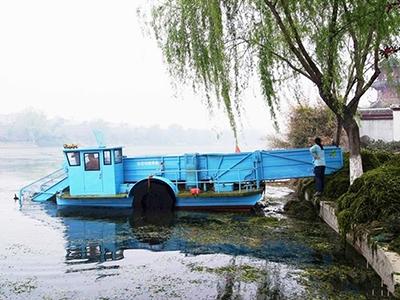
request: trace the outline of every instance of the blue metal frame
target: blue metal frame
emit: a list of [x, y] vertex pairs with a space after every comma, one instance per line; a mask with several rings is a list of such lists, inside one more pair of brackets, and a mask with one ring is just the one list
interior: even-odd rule
[[[180, 155], [158, 156], [122, 157], [121, 163], [116, 163], [115, 151], [122, 151], [122, 147], [93, 147], [95, 148], [64, 149], [64, 153], [79, 152], [81, 165], [72, 167], [67, 164], [70, 196], [83, 197], [87, 196], [100, 198], [104, 199], [115, 195], [124, 194], [129, 195], [134, 186], [140, 182], [149, 178], [163, 182], [169, 186], [176, 196], [179, 188], [189, 190], [192, 186], [206, 190], [210, 187], [219, 192], [259, 190], [263, 181], [307, 177], [314, 176], [312, 158], [308, 148], [266, 151], [259, 151], [239, 153], [217, 153], [201, 154], [197, 153]], [[330, 174], [340, 169], [343, 165], [342, 149], [335, 147], [325, 147], [326, 167], [326, 174]], [[85, 170], [86, 166], [83, 153], [99, 153], [99, 170], [95, 172], [91, 170]], [[109, 165], [104, 163], [104, 151], [110, 151], [113, 163]], [[21, 189], [21, 195], [26, 188]], [[53, 173], [45, 177], [50, 177]]]

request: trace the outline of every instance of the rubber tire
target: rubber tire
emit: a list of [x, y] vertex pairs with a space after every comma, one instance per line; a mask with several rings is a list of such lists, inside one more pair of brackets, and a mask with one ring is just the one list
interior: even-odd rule
[[142, 211], [147, 212], [152, 212], [173, 211], [175, 204], [175, 197], [171, 191], [169, 186], [159, 181], [153, 180], [148, 181], [142, 181], [136, 185], [133, 191], [133, 197], [134, 201], [133, 206], [134, 212], [138, 212]]

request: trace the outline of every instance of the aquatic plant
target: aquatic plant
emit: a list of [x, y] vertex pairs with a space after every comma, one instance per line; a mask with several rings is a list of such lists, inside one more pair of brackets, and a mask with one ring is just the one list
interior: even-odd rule
[[318, 289], [323, 289], [325, 293], [325, 297], [321, 299], [368, 299], [363, 295], [356, 294], [351, 285], [356, 285], [369, 284], [374, 275], [372, 270], [366, 270], [354, 267], [339, 265], [324, 265], [326, 266], [306, 268], [304, 275], [307, 280], [302, 282], [307, 288], [307, 293], [310, 299], [317, 297], [313, 294], [318, 284]]
[[247, 282], [253, 282], [258, 281], [265, 276], [265, 271], [257, 267], [252, 266], [247, 264], [239, 265], [232, 264], [220, 267], [213, 268], [197, 265], [191, 264], [193, 265], [189, 265], [191, 271], [213, 273], [219, 276], [224, 276], [228, 275], [237, 277], [240, 281]]
[[338, 201], [338, 220], [341, 233], [344, 235], [352, 231], [356, 237], [369, 232], [370, 240], [380, 242], [387, 242], [391, 240], [390, 236], [394, 237], [400, 230], [400, 200], [398, 196], [400, 193], [400, 167], [395, 165], [391, 165], [390, 162], [378, 168], [366, 172], [362, 177], [358, 178], [345, 194], [340, 197]]
[[284, 212], [285, 210], [286, 214], [297, 218], [301, 220], [308, 220], [312, 221], [317, 219], [318, 216], [312, 203], [308, 201], [290, 200], [292, 201], [288, 201], [284, 207]]

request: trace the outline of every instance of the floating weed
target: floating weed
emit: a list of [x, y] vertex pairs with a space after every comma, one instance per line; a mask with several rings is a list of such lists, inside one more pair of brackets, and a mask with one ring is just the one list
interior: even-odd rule
[[[40, 299], [45, 300], [69, 300], [72, 299], [65, 296], [61, 297], [55, 296], [51, 296], [45, 295]], [[101, 299], [103, 298], [99, 298], [99, 300]]]
[[319, 252], [331, 252], [333, 250], [334, 246], [329, 242], [318, 241], [314, 243], [311, 243], [311, 247], [315, 250]]
[[206, 280], [194, 279], [190, 280], [189, 281], [190, 284], [195, 284], [197, 285], [206, 283]]
[[180, 223], [179, 230], [177, 231], [182, 238], [196, 244], [207, 245], [214, 245], [231, 244], [253, 248], [258, 247], [263, 244], [266, 235], [270, 235], [271, 231], [283, 227], [283, 221], [273, 217], [257, 216], [245, 216], [226, 214], [222, 214], [217, 217], [210, 218], [204, 217], [202, 218], [198, 217], [191, 220], [188, 218], [180, 218], [180, 220], [185, 222]]
[[26, 254], [32, 254], [34, 253], [31, 248], [30, 248], [25, 245], [17, 243], [15, 243], [5, 248], [6, 251], [13, 255]]
[[192, 264], [187, 265], [191, 271], [198, 272], [204, 272], [211, 273], [215, 274], [219, 276], [231, 276], [236, 278], [240, 281], [245, 282], [257, 282], [261, 279], [265, 277], [265, 271], [259, 268], [245, 264], [243, 265], [231, 265], [220, 267], [213, 268]]
[[28, 279], [12, 282], [14, 281], [6, 281], [6, 282], [2, 284], [2, 286], [9, 289], [12, 293], [16, 294], [29, 293], [33, 290], [37, 288], [36, 282], [36, 278], [28, 278]]
[[248, 222], [249, 226], [257, 226], [267, 228], [279, 227], [283, 222], [283, 221], [277, 218], [272, 217], [258, 216], [256, 217], [250, 218]]
[[316, 298], [315, 291], [319, 290], [319, 297], [322, 290], [325, 295], [324, 296], [328, 299], [367, 299], [366, 296], [358, 293], [355, 286], [367, 286], [371, 284], [374, 273], [372, 270], [366, 270], [362, 268], [353, 267], [341, 265], [332, 265], [328, 266], [324, 266], [316, 268], [307, 268], [303, 274], [304, 277], [299, 279], [306, 288], [306, 292], [309, 298]]
[[164, 276], [156, 277], [153, 284], [148, 285], [145, 289], [146, 289], [151, 293], [148, 295], [150, 299], [154, 297], [158, 298], [162, 297], [162, 299], [181, 298], [183, 297], [179, 293], [179, 288], [184, 285], [182, 279], [166, 275]]

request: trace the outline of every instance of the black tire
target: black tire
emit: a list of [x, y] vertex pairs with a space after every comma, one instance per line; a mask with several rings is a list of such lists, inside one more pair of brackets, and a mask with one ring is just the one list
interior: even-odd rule
[[133, 206], [134, 212], [138, 212], [142, 211], [146, 212], [150, 212], [173, 211], [175, 204], [175, 196], [168, 185], [162, 182], [155, 180], [150, 180], [146, 181], [142, 181], [136, 185], [133, 191]]

